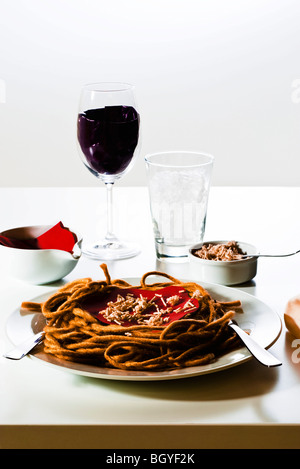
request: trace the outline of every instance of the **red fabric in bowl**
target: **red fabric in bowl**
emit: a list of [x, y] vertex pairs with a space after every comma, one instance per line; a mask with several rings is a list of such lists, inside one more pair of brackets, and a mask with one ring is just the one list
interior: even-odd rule
[[76, 235], [63, 225], [61, 221], [40, 235], [35, 238], [34, 237], [28, 238], [17, 238], [8, 236], [0, 235], [0, 244], [4, 245], [4, 246], [22, 249], [56, 249], [71, 252], [73, 251], [74, 246], [78, 240]]

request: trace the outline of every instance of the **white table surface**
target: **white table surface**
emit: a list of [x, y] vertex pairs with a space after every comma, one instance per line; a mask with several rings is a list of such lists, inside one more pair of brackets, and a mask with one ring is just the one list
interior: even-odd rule
[[[1, 354], [11, 346], [5, 331], [7, 321], [11, 313], [24, 301], [49, 291], [55, 291], [62, 283], [40, 286], [30, 285], [8, 277], [2, 264], [0, 281], [0, 448], [214, 448], [247, 447], [300, 448], [300, 364], [293, 359], [293, 338], [287, 331], [284, 324], [280, 337], [269, 350], [284, 362], [280, 368], [266, 368], [253, 359], [245, 363], [220, 372], [191, 378], [167, 381], [141, 382], [113, 381], [79, 376], [27, 357], [19, 361], [6, 360]], [[205, 239], [234, 239], [254, 243], [261, 252], [285, 252], [300, 248], [300, 188], [211, 187]], [[98, 188], [1, 188], [0, 231], [16, 226], [55, 223], [61, 219], [67, 226], [76, 227], [86, 240], [96, 235], [96, 229], [105, 231], [105, 190], [100, 184]], [[146, 187], [120, 188], [116, 185], [114, 194], [117, 233], [140, 243], [142, 252], [135, 258], [107, 263], [112, 278], [137, 277], [150, 270], [163, 270], [179, 278], [189, 278], [189, 264], [164, 264], [156, 261]], [[300, 293], [300, 255], [287, 258], [260, 259], [256, 278], [251, 282], [236, 287], [255, 296], [273, 308], [282, 318], [287, 301]], [[74, 271], [64, 281], [82, 277], [104, 278], [98, 262], [82, 257]]]

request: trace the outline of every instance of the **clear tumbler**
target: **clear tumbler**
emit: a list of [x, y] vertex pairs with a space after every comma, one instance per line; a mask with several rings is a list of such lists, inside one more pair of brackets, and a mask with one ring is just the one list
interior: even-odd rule
[[214, 157], [204, 153], [180, 151], [172, 151], [145, 155], [145, 159], [147, 171], [151, 213], [154, 232], [157, 259], [178, 262], [187, 260], [189, 247], [194, 244], [202, 242], [205, 230], [208, 200]]

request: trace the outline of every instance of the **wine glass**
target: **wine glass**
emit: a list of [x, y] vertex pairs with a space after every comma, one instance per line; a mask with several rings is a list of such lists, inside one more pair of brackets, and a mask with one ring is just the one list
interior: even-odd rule
[[105, 183], [107, 195], [107, 231], [104, 239], [83, 248], [83, 253], [91, 258], [108, 260], [121, 259], [135, 256], [141, 251], [136, 244], [122, 241], [114, 234], [113, 225], [113, 201], [112, 194], [114, 183], [130, 170], [139, 151], [140, 135], [140, 118], [136, 105], [133, 85], [125, 83], [106, 82], [84, 85], [81, 92], [77, 125], [77, 135], [80, 155], [84, 164], [91, 173]]

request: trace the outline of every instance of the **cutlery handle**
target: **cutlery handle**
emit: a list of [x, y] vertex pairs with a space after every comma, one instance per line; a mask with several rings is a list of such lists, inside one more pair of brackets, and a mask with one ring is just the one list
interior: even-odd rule
[[255, 341], [244, 331], [236, 324], [230, 322], [229, 325], [236, 332], [252, 355], [261, 363], [266, 366], [271, 367], [282, 365], [280, 361], [269, 352], [261, 346]]
[[15, 347], [11, 350], [2, 356], [6, 358], [12, 359], [14, 360], [18, 360], [22, 358], [26, 355], [37, 345], [43, 340], [44, 336], [44, 332], [42, 331], [27, 339], [23, 342]]

